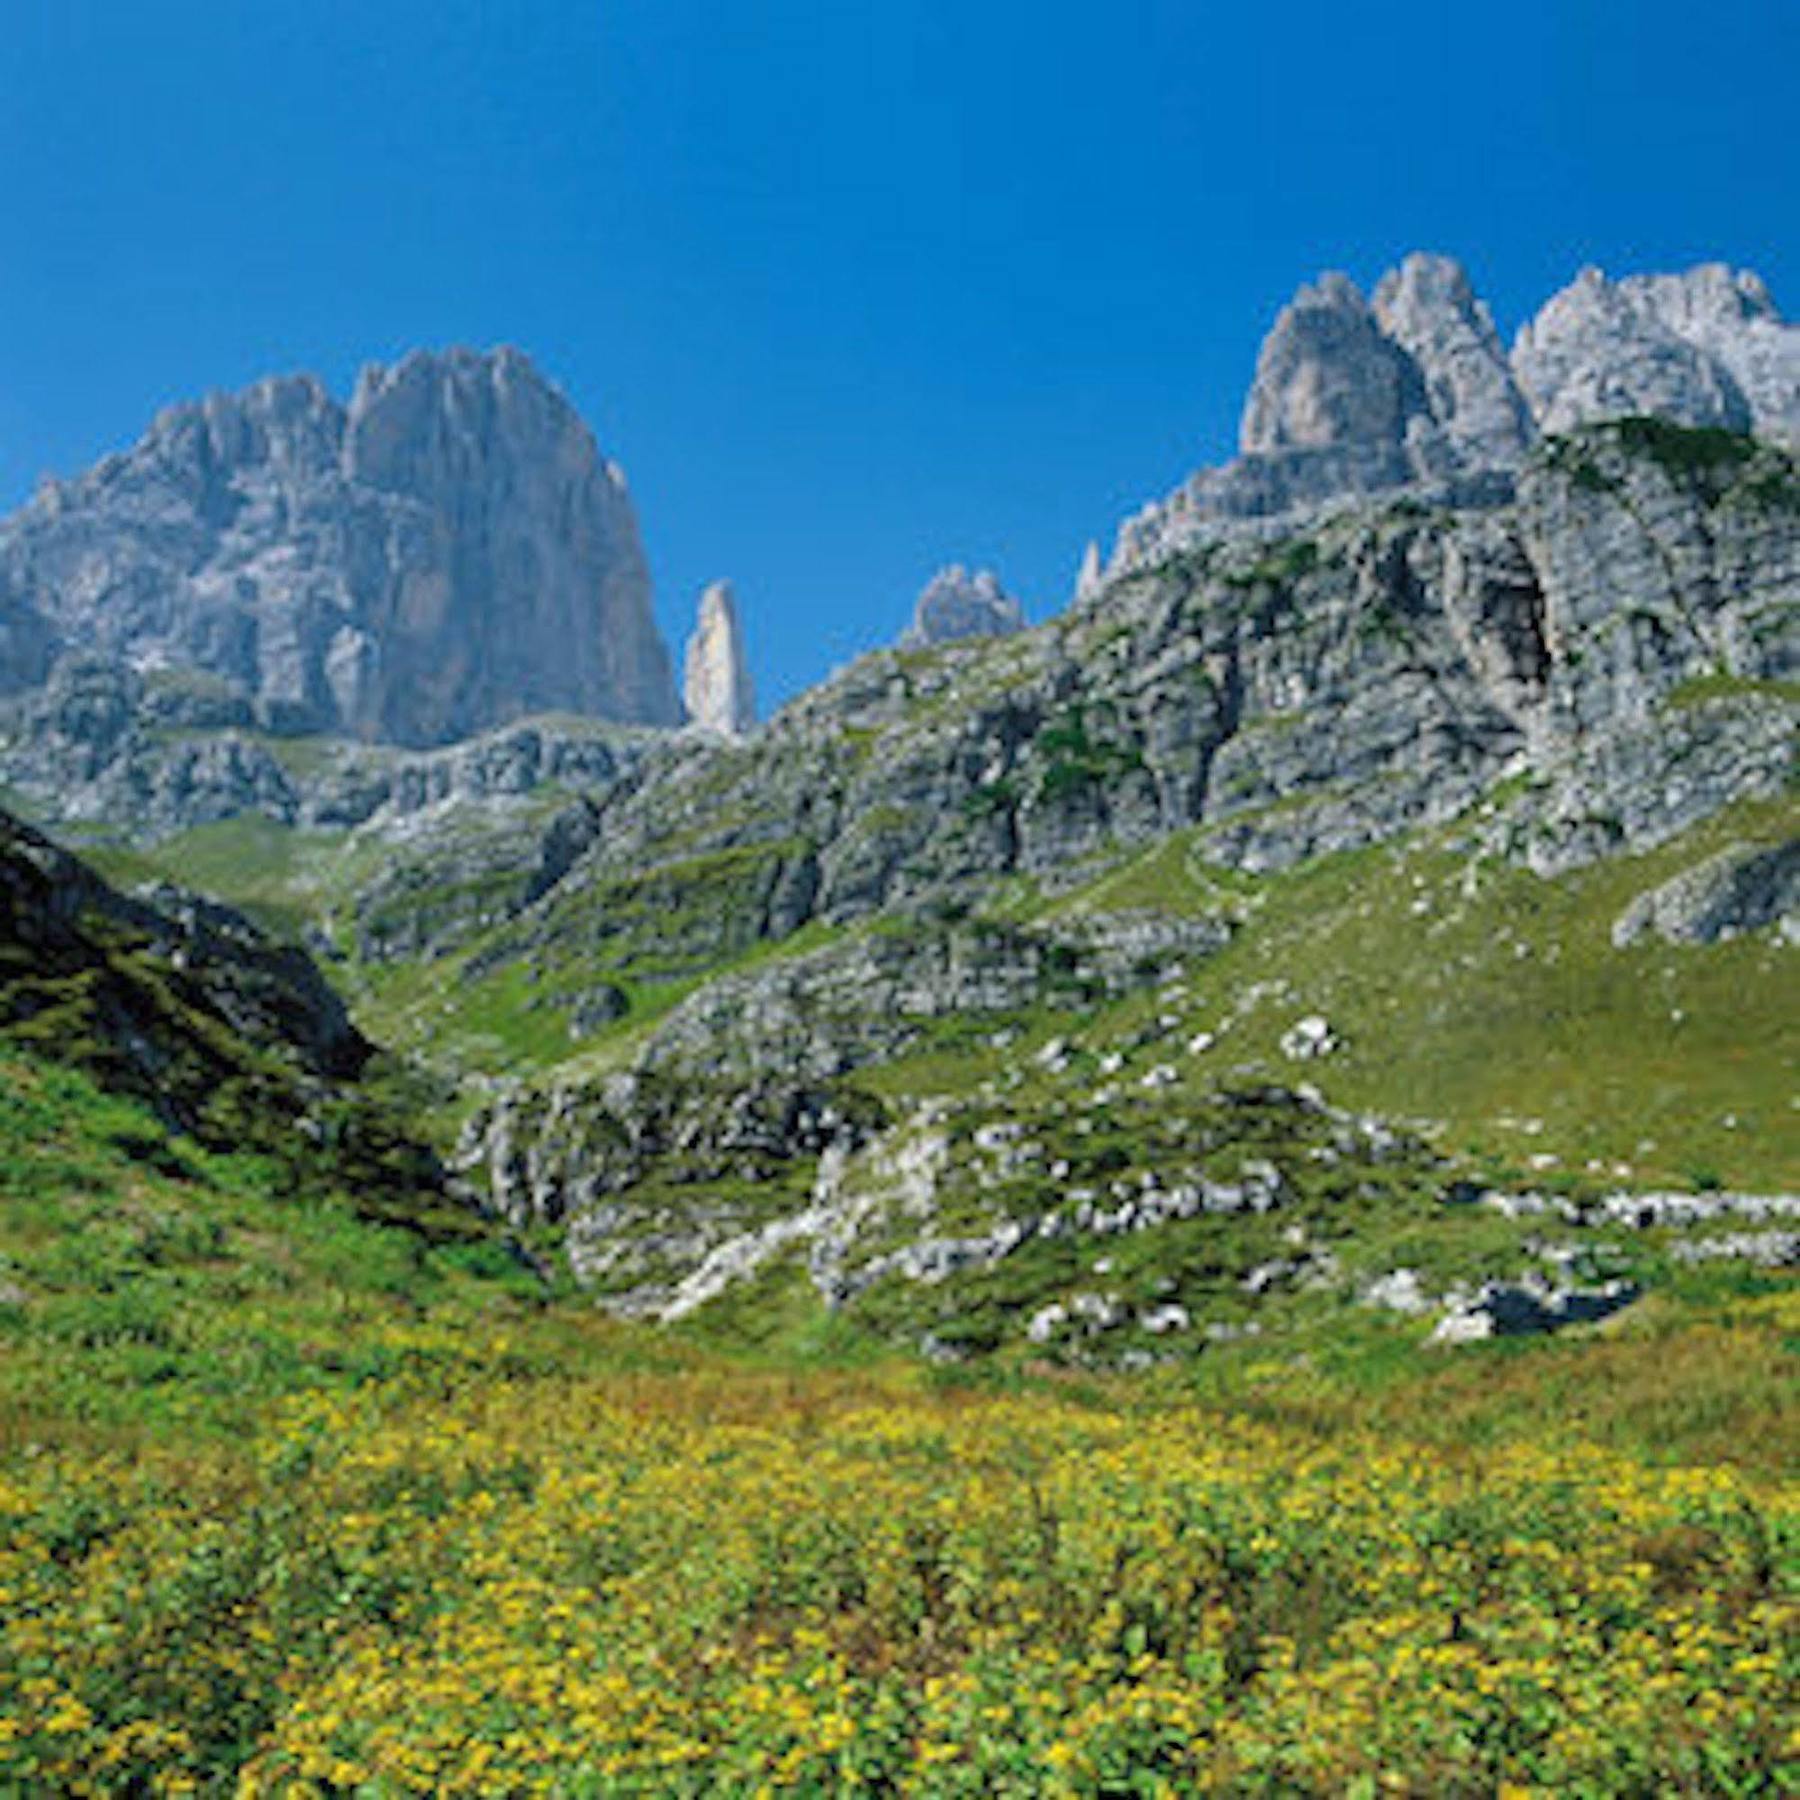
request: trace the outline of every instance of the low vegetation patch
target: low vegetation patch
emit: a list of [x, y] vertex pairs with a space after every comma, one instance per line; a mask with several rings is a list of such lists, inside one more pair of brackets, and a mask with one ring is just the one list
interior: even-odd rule
[[[682, 1337], [614, 1326], [554, 1298], [499, 1241], [446, 1246], [272, 1191], [269, 1163], [199, 1150], [73, 1072], [0, 1055], [0, 1791], [49, 1792], [1065, 1795], [1776, 1791], [1792, 1779], [1797, 1491], [1781, 1478], [1782, 1373], [1800, 1317], [1780, 1282], [1688, 1307], [1605, 1343], [1424, 1352], [1392, 1334], [1316, 1356], [1253, 1346], [1142, 1382], [847, 1360], [841, 1338], [819, 1339], [820, 1360], [730, 1359]], [[777, 1262], [764, 1300], [798, 1291]]]

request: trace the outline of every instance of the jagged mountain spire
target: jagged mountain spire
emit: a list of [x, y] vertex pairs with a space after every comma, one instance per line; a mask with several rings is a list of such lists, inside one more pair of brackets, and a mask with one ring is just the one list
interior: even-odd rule
[[755, 724], [754, 693], [734, 590], [730, 581], [716, 581], [703, 591], [698, 605], [696, 627], [687, 644], [684, 673], [684, 706], [690, 723], [727, 736], [741, 736]]
[[1243, 414], [1238, 458], [1192, 476], [1174, 495], [1125, 523], [1110, 568], [1140, 566], [1221, 521], [1269, 518], [1392, 489], [1411, 488], [1452, 504], [1489, 504], [1504, 497], [1538, 436], [1634, 413], [1746, 432], [1800, 446], [1800, 328], [1784, 322], [1759, 276], [1721, 264], [1615, 282], [1588, 268], [1522, 328], [1510, 355], [1460, 263], [1443, 255], [1415, 253], [1383, 277], [1368, 300], [1346, 275], [1330, 273], [1301, 288], [1279, 315], [1263, 344]]

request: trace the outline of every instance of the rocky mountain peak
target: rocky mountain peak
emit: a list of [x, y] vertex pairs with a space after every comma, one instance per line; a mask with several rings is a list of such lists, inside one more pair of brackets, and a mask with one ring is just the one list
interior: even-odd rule
[[1446, 255], [1414, 253], [1379, 280], [1369, 301], [1347, 276], [1332, 272], [1301, 288], [1279, 314], [1263, 345], [1243, 414], [1237, 459], [1199, 472], [1165, 501], [1152, 505], [1121, 527], [1111, 572], [1144, 566], [1229, 522], [1278, 518], [1337, 505], [1356, 496], [1403, 488], [1454, 506], [1504, 502], [1534, 440], [1588, 423], [1637, 415], [1751, 433], [1791, 446], [1800, 445], [1800, 328], [1784, 323], [1762, 278], [1722, 263], [1614, 282], [1597, 268], [1586, 268], [1521, 330], [1509, 355], [1462, 265]]
[[1644, 286], [1616, 285], [1591, 266], [1555, 296], [1520, 331], [1512, 358], [1514, 372], [1544, 430], [1557, 433], [1591, 420], [1636, 413], [1653, 414], [1681, 424], [1747, 430], [1751, 412], [1739, 386], [1720, 362], [1676, 329], [1658, 294]]
[[727, 736], [741, 736], [755, 724], [754, 692], [746, 657], [744, 638], [732, 583], [718, 580], [702, 591], [695, 629], [687, 642], [684, 673], [684, 704], [690, 723]]
[[322, 730], [418, 746], [448, 742], [534, 712], [565, 711], [633, 723], [675, 725], [681, 716], [667, 653], [652, 619], [649, 577], [625, 480], [563, 396], [520, 351], [451, 349], [365, 369], [346, 408], [310, 376], [281, 377], [160, 413], [140, 443], [71, 482], [54, 483], [0, 528], [0, 686], [35, 685], [58, 652], [79, 650], [135, 668], [191, 671], [224, 680], [275, 730]]
[[1800, 329], [1784, 323], [1764, 282], [1755, 273], [1712, 262], [1679, 274], [1636, 276], [1614, 282], [1597, 268], [1586, 268], [1523, 327], [1514, 346], [1512, 368], [1544, 431], [1557, 432], [1590, 421], [1636, 413], [1662, 417], [1681, 424], [1748, 431], [1790, 444], [1800, 443]]
[[569, 403], [522, 352], [506, 346], [485, 354], [461, 347], [440, 351], [413, 351], [393, 366], [366, 365], [359, 375], [348, 409], [344, 451], [345, 474], [373, 486], [418, 495], [434, 486], [453, 486], [506, 456], [518, 460], [546, 459], [575, 474], [600, 461], [586, 428]]
[[1344, 274], [1332, 272], [1300, 290], [1280, 314], [1264, 342], [1240, 427], [1240, 451], [1246, 456], [1396, 442], [1403, 436], [1406, 419], [1424, 405], [1416, 372], [1383, 332], [1360, 291]]
[[1076, 586], [1076, 597], [1078, 601], [1086, 599], [1097, 592], [1102, 583], [1104, 568], [1098, 542], [1090, 539], [1085, 547], [1078, 570]]
[[1447, 256], [1415, 253], [1381, 279], [1373, 296], [1373, 313], [1382, 333], [1411, 359], [1421, 377], [1430, 429], [1420, 432], [1421, 419], [1412, 421], [1416, 459], [1446, 472], [1462, 462], [1511, 468], [1521, 460], [1534, 435], [1530, 412], [1511, 375], [1504, 346], [1486, 305], [1478, 298], [1461, 264]]
[[[1756, 272], [1716, 262], [1699, 265], [1684, 273], [1624, 277], [1617, 290], [1638, 308], [1659, 316], [1675, 328], [1700, 333], [1709, 327], [1761, 320], [1778, 325], [1783, 321], [1765, 281]], [[1588, 272], [1603, 283], [1605, 279], [1596, 269]]]
[[938, 571], [926, 585], [916, 600], [912, 623], [902, 637], [902, 648], [917, 648], [964, 638], [1012, 634], [1025, 628], [1025, 618], [1019, 603], [1004, 591], [995, 572], [985, 569], [970, 571], [960, 564], [952, 564]]

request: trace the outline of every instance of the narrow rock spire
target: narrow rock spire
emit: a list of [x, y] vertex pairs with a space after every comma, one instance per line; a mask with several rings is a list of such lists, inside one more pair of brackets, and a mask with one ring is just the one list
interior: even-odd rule
[[1103, 578], [1103, 568], [1098, 541], [1090, 539], [1086, 546], [1079, 569], [1076, 586], [1076, 597], [1078, 601], [1087, 599], [1099, 589]]
[[756, 722], [753, 689], [745, 655], [743, 634], [732, 583], [718, 580], [707, 587], [700, 597], [695, 630], [688, 641], [685, 659], [684, 700], [689, 723], [728, 736], [741, 736]]

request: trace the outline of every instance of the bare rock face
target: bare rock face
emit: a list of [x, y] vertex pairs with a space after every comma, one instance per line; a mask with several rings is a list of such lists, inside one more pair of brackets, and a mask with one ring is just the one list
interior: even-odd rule
[[1639, 277], [1620, 285], [1640, 296], [1678, 333], [1710, 354], [1724, 367], [1748, 403], [1753, 433], [1800, 449], [1800, 328], [1783, 321], [1763, 280], [1753, 272], [1715, 263], [1701, 266], [1684, 275]]
[[1102, 583], [1104, 568], [1098, 542], [1090, 539], [1085, 547], [1078, 572], [1076, 586], [1076, 597], [1079, 602], [1097, 592]]
[[710, 584], [701, 595], [695, 630], [687, 642], [683, 691], [689, 723], [726, 736], [741, 736], [755, 724], [754, 692], [746, 660], [743, 634], [732, 586], [727, 580]]
[[418, 746], [447, 742], [532, 712], [565, 711], [664, 726], [680, 719], [667, 656], [651, 615], [649, 579], [625, 482], [566, 401], [519, 352], [451, 350], [365, 371], [347, 409], [310, 377], [282, 378], [164, 412], [134, 449], [43, 491], [0, 529], [0, 687], [34, 685], [55, 652], [75, 650], [144, 671], [189, 671], [224, 680], [274, 730], [322, 730]]
[[1652, 933], [1673, 944], [1710, 944], [1742, 932], [1780, 926], [1784, 942], [1800, 943], [1800, 839], [1791, 839], [1774, 847], [1736, 843], [1637, 898], [1616, 920], [1611, 933], [1614, 947], [1624, 947]]
[[1332, 272], [1299, 292], [1281, 314], [1264, 342], [1240, 429], [1240, 450], [1245, 457], [1348, 447], [1377, 451], [1402, 445], [1409, 418], [1424, 410], [1425, 398], [1416, 367], [1382, 331], [1360, 292], [1346, 276]]
[[32, 607], [0, 599], [0, 696], [39, 686], [48, 677], [55, 655], [55, 636], [47, 621]]
[[1240, 456], [1224, 466], [1200, 471], [1165, 501], [1148, 508], [1121, 529], [1113, 570], [1150, 563], [1217, 522], [1272, 518], [1356, 496], [1426, 484], [1456, 502], [1501, 498], [1535, 431], [1490, 317], [1455, 260], [1423, 254], [1411, 256], [1377, 285], [1372, 302], [1343, 274], [1328, 274], [1301, 290], [1281, 313], [1263, 345], [1240, 428]]
[[1025, 629], [1025, 618], [1018, 602], [1003, 591], [997, 576], [990, 570], [969, 571], [958, 563], [940, 570], [924, 588], [916, 601], [913, 622], [901, 638], [901, 648], [918, 648], [965, 638], [1009, 635]]
[[529, 712], [566, 711], [652, 725], [678, 721], [667, 655], [651, 618], [649, 578], [623, 473], [602, 458], [580, 417], [521, 354], [505, 349], [489, 354], [412, 355], [392, 369], [366, 369], [348, 408], [342, 466], [350, 483], [426, 509], [430, 533], [416, 557], [389, 571], [382, 610], [372, 622], [373, 656], [360, 643], [340, 648], [347, 667], [372, 666], [388, 734], [406, 741], [445, 742]]
[[1430, 503], [1488, 506], [1504, 503], [1534, 442], [1591, 423], [1643, 415], [1686, 426], [1722, 428], [1800, 446], [1800, 328], [1784, 323], [1760, 277], [1722, 264], [1613, 282], [1589, 268], [1521, 330], [1510, 357], [1461, 266], [1443, 255], [1414, 254], [1382, 278], [1368, 302], [1345, 275], [1323, 275], [1282, 310], [1263, 346], [1241, 424], [1239, 457], [1203, 471], [1123, 525], [1110, 567], [1112, 575], [1149, 565], [1224, 528], [1338, 506], [1360, 496], [1405, 490]]
[[1752, 408], [1724, 362], [1675, 324], [1688, 310], [1685, 286], [1693, 276], [1611, 283], [1598, 269], [1588, 268], [1520, 331], [1513, 366], [1545, 431], [1556, 433], [1592, 420], [1636, 414], [1656, 415], [1684, 425], [1749, 430], [1753, 422]]
[[1408, 420], [1409, 460], [1423, 471], [1449, 473], [1458, 466], [1515, 467], [1522, 461], [1535, 436], [1531, 413], [1512, 375], [1505, 350], [1486, 305], [1477, 298], [1463, 268], [1449, 257], [1416, 253], [1380, 280], [1373, 297], [1373, 314], [1383, 334], [1412, 360], [1424, 385], [1425, 412]]

